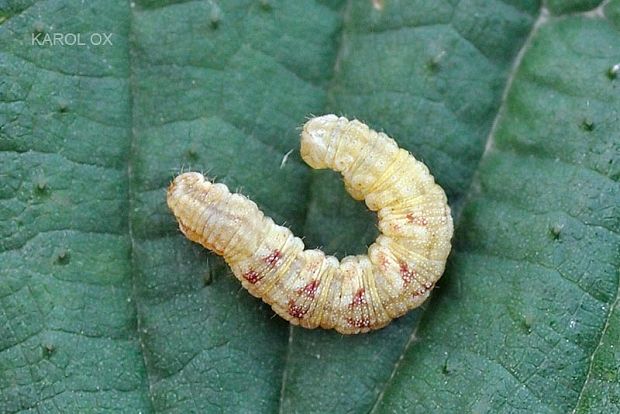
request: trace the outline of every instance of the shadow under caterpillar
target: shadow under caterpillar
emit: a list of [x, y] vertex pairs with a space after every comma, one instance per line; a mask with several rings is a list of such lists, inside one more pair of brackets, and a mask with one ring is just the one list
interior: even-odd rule
[[309, 328], [334, 329], [344, 334], [356, 334], [384, 327], [393, 319], [422, 304], [443, 272], [450, 249], [453, 225], [445, 192], [435, 182], [427, 167], [383, 133], [378, 133], [359, 121], [331, 115], [312, 118], [304, 125], [301, 137], [301, 155], [305, 162], [315, 169], [329, 168], [342, 173], [347, 192], [356, 200], [364, 200], [370, 210], [377, 211], [380, 234], [365, 255], [348, 256], [341, 261], [318, 250], [304, 250], [304, 243], [287, 228], [277, 225], [260, 211], [256, 204], [242, 195], [230, 192], [225, 185], [210, 182], [199, 173], [191, 172], [178, 175], [168, 188], [167, 202], [179, 223], [180, 229], [187, 238], [224, 257], [235, 275], [249, 292], [269, 304], [277, 314], [294, 324]]

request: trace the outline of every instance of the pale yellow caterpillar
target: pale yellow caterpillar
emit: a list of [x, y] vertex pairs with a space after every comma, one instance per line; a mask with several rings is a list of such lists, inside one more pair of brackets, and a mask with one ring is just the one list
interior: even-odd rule
[[301, 136], [301, 154], [305, 162], [317, 169], [330, 168], [342, 173], [347, 191], [355, 200], [364, 200], [370, 210], [378, 212], [378, 226], [381, 233], [365, 255], [348, 256], [341, 261], [318, 250], [304, 250], [304, 243], [287, 228], [277, 225], [260, 211], [255, 203], [240, 194], [231, 194], [225, 185], [212, 183], [198, 173], [192, 172], [177, 176], [168, 189], [167, 201], [185, 236], [224, 257], [235, 275], [249, 292], [269, 304], [277, 314], [294, 324], [309, 328], [333, 328], [344, 334], [355, 334], [383, 327], [393, 319], [422, 304], [443, 272], [450, 249], [453, 226], [446, 195], [430, 174], [428, 168], [384, 134], [375, 132], [359, 121], [331, 115], [312, 118], [305, 124]]

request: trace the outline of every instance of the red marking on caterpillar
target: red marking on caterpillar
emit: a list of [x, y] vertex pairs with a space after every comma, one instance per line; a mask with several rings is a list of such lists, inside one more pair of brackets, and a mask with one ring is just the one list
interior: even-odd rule
[[384, 254], [380, 254], [379, 257], [379, 265], [382, 269], [386, 269], [387, 265], [389, 264], [389, 260], [388, 259]]
[[416, 217], [411, 213], [406, 214], [406, 216], [409, 223], [418, 225], [423, 226], [427, 226], [428, 222], [427, 218], [423, 217]]
[[243, 274], [243, 278], [247, 280], [249, 282], [253, 284], [257, 283], [262, 277], [255, 270], [251, 269], [244, 273]]
[[305, 309], [301, 306], [296, 304], [292, 298], [288, 303], [288, 314], [295, 318], [302, 319], [305, 315], [309, 309]]
[[278, 265], [282, 257], [282, 253], [278, 250], [276, 249], [271, 253], [264, 259], [267, 264], [269, 268], [273, 268]]
[[350, 318], [350, 317], [346, 319], [348, 324], [354, 327], [359, 328], [367, 328], [371, 326], [371, 322], [369, 318], [368, 317], [356, 318]]
[[[426, 167], [384, 134], [372, 130], [361, 122], [331, 115], [311, 119], [304, 125], [301, 135], [301, 157], [313, 168], [328, 168], [341, 172], [348, 192], [357, 200], [364, 200], [370, 210], [378, 212], [379, 228], [383, 233], [369, 248], [370, 255], [344, 258], [342, 262], [317, 250], [306, 250], [303, 242], [288, 229], [277, 225], [262, 213], [254, 203], [240, 194], [231, 194], [226, 185], [209, 182], [202, 174], [192, 172], [178, 175], [168, 188], [167, 202], [186, 237], [223, 256], [235, 274], [253, 294], [272, 306], [275, 312], [287, 320], [307, 328], [333, 328], [344, 334], [355, 334], [385, 326], [394, 318], [421, 304], [440, 277], [450, 250], [453, 225], [445, 194], [436, 183]], [[409, 225], [426, 226], [427, 231], [421, 232]], [[259, 283], [268, 274], [269, 283]], [[415, 256], [415, 264], [405, 260]]]
[[321, 281], [314, 279], [316, 280], [313, 280], [309, 283], [303, 288], [298, 290], [297, 293], [301, 295], [304, 295], [308, 297], [314, 299], [320, 282]]
[[367, 304], [366, 296], [364, 288], [360, 288], [355, 294], [353, 298], [353, 300], [349, 306], [352, 307], [358, 306], [363, 304]]
[[412, 269], [409, 269], [409, 267], [407, 263], [401, 262], [400, 265], [400, 271], [401, 277], [405, 285], [409, 284], [410, 283], [417, 278], [418, 274], [416, 270]]

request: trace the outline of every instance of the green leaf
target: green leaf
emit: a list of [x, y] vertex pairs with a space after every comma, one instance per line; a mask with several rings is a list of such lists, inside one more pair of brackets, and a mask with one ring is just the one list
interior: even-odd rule
[[[620, 257], [620, 28], [620, 1], [481, 1], [286, 1], [282, 0], [89, 2], [20, 0], [0, 4], [0, 412], [377, 412], [614, 412], [620, 410], [620, 306], [618, 300]], [[311, 248], [320, 247], [337, 256], [363, 252], [377, 234], [374, 216], [345, 193], [339, 177], [331, 171], [313, 171], [299, 158], [299, 127], [308, 115], [330, 112], [356, 117], [385, 132], [427, 164], [449, 196], [457, 226], [448, 271], [428, 304], [375, 333], [347, 337], [327, 331], [293, 328], [241, 288], [221, 259], [184, 239], [165, 205], [165, 187], [179, 171], [199, 170], [254, 199], [277, 223], [286, 223]], [[35, 40], [56, 33], [80, 33], [84, 45], [38, 44]], [[89, 45], [93, 33], [112, 33], [112, 45]]]

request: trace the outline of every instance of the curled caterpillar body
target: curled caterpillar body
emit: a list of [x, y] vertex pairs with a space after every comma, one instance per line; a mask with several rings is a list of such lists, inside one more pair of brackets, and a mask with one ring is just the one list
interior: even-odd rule
[[260, 211], [255, 203], [240, 194], [230, 193], [226, 185], [212, 183], [198, 173], [187, 173], [177, 176], [168, 189], [167, 201], [185, 236], [224, 257], [235, 275], [250, 293], [270, 304], [276, 313], [292, 323], [308, 328], [332, 328], [344, 334], [362, 333], [385, 326], [393, 319], [422, 304], [443, 272], [450, 249], [453, 225], [445, 193], [434, 181], [426, 166], [384, 134], [375, 132], [359, 121], [330, 115], [310, 119], [304, 126], [301, 138], [301, 156], [312, 168], [330, 168], [342, 173], [347, 191], [357, 200], [364, 200], [370, 209], [378, 212], [379, 238], [368, 248], [368, 255], [347, 256], [341, 261], [318, 250], [304, 250], [304, 243], [287, 228], [277, 225]]

